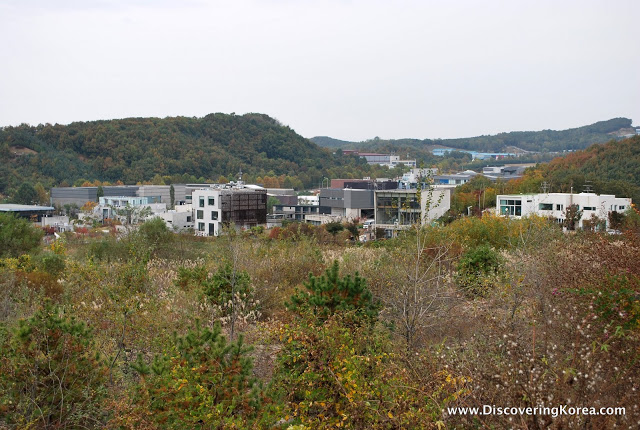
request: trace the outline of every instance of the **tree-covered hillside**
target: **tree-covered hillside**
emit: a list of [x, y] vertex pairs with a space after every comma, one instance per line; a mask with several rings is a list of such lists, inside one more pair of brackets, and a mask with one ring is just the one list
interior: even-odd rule
[[480, 136], [468, 138], [444, 139], [397, 139], [387, 140], [376, 138], [363, 142], [346, 142], [324, 136], [310, 139], [321, 146], [348, 148], [356, 148], [370, 150], [377, 150], [393, 148], [398, 152], [409, 149], [413, 149], [419, 153], [431, 151], [431, 145], [439, 145], [459, 149], [492, 152], [507, 151], [514, 147], [527, 151], [538, 152], [555, 152], [569, 150], [583, 149], [594, 143], [602, 143], [611, 139], [614, 133], [631, 127], [632, 120], [627, 118], [616, 118], [601, 122], [577, 128], [559, 131], [552, 130], [532, 131], [521, 131], [502, 133], [495, 135]]
[[0, 128], [0, 193], [8, 194], [23, 182], [40, 183], [49, 186], [96, 180], [114, 182], [135, 183], [168, 176], [173, 181], [217, 180], [221, 175], [231, 178], [242, 169], [247, 180], [270, 179], [272, 184], [302, 187], [316, 186], [324, 176], [337, 177], [388, 176], [389, 172], [378, 167], [371, 167], [358, 158], [334, 156], [329, 150], [319, 147], [290, 128], [264, 114], [248, 114], [240, 116], [217, 113], [200, 118], [175, 117], [167, 118], [134, 118], [72, 123], [68, 125], [24, 125]]
[[619, 141], [612, 140], [603, 145], [593, 145], [585, 150], [575, 152], [563, 157], [559, 157], [546, 164], [540, 164], [534, 169], [530, 169], [520, 181], [519, 190], [525, 192], [539, 192], [541, 183], [545, 181], [549, 184], [552, 192], [569, 192], [573, 186], [574, 193], [583, 191], [585, 183], [589, 182], [595, 192], [606, 194], [614, 194], [621, 197], [631, 197], [635, 203], [640, 201], [640, 135]]

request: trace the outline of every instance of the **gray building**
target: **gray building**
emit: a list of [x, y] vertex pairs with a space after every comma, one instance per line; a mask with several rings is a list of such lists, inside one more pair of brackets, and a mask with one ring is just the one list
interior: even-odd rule
[[[103, 186], [104, 197], [159, 197], [161, 202], [170, 205], [170, 185], [124, 185], [122, 186]], [[63, 206], [67, 204], [74, 204], [81, 208], [88, 201], [96, 202], [98, 199], [97, 192], [99, 187], [56, 187], [51, 189], [51, 204], [55, 206]], [[186, 186], [183, 184], [173, 184], [176, 204], [186, 201]]]
[[319, 197], [319, 207], [330, 207], [330, 215], [342, 217], [343, 219], [350, 220], [358, 218], [372, 218], [374, 205], [374, 190], [352, 189], [337, 189], [329, 188], [327, 189], [321, 189]]

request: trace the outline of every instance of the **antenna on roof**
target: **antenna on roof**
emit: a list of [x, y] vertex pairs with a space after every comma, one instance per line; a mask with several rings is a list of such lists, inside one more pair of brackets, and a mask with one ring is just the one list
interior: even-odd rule
[[584, 186], [584, 192], [587, 193], [593, 193], [592, 185], [591, 181], [587, 180], [586, 179]]
[[542, 193], [543, 192], [545, 194], [549, 193], [549, 183], [545, 181], [541, 184]]

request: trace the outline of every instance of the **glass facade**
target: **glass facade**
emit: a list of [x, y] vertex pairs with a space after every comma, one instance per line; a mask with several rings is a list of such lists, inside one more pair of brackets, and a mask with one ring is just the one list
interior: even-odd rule
[[519, 199], [500, 199], [500, 214], [504, 215], [515, 216], [522, 216], [522, 201]]

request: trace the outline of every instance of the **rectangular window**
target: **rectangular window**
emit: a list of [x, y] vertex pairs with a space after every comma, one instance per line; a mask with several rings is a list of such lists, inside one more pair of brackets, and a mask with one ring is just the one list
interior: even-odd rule
[[563, 204], [556, 204], [556, 210], [558, 211], [562, 211], [563, 209]]
[[203, 212], [203, 210], [197, 210], [196, 213], [196, 218], [199, 219], [204, 219]]
[[211, 220], [218, 220], [218, 211], [211, 211]]
[[198, 231], [204, 231], [205, 228], [205, 224], [203, 223], [198, 223]]
[[620, 210], [625, 210], [625, 206], [621, 205], [617, 208]]
[[596, 209], [596, 207], [585, 206], [583, 210], [586, 211], [595, 211]]
[[553, 210], [553, 204], [549, 203], [540, 203], [539, 206], [539, 210], [545, 211], [549, 211]]
[[214, 236], [215, 234], [215, 224], [213, 223], [209, 223], [209, 227], [208, 232], [209, 236]]
[[215, 204], [215, 198], [213, 197], [208, 197], [208, 205], [210, 206], [214, 206]]
[[187, 216], [186, 220], [187, 222], [191, 222], [192, 221], [192, 217], [191, 216]]
[[522, 200], [501, 200], [501, 203], [506, 201], [505, 205], [501, 204], [500, 209], [500, 214], [504, 215], [513, 216], [522, 216]]
[[204, 207], [204, 198], [202, 195], [199, 199], [199, 207]]

